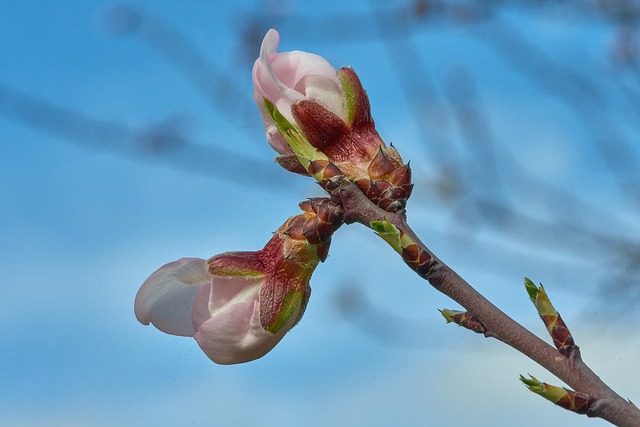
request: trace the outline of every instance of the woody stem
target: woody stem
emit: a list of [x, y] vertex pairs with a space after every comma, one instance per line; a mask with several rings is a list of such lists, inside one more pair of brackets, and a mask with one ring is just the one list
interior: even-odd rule
[[431, 258], [427, 274], [419, 274], [424, 278], [436, 289], [456, 301], [479, 320], [487, 329], [491, 336], [514, 348], [552, 373], [575, 390], [598, 399], [589, 416], [602, 418], [618, 426], [631, 427], [640, 425], [640, 409], [617, 394], [596, 375], [582, 360], [578, 351], [570, 358], [559, 354], [557, 350], [526, 329], [495, 306], [448, 266], [436, 257], [420, 240], [409, 226], [404, 212], [390, 213], [381, 209], [373, 203], [353, 184], [344, 183], [340, 192], [340, 198], [345, 214], [344, 221], [348, 224], [357, 222], [369, 227], [372, 221], [388, 221], [412, 239], [422, 251], [426, 252]]

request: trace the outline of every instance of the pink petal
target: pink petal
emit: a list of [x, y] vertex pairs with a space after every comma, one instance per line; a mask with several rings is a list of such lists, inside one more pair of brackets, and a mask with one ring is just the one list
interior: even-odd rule
[[316, 102], [335, 114], [346, 122], [346, 106], [344, 103], [344, 95], [340, 86], [335, 80], [316, 74], [308, 74], [301, 79], [298, 84], [304, 87], [306, 98]]
[[260, 51], [260, 57], [265, 61], [269, 61], [277, 52], [280, 37], [278, 32], [274, 29], [269, 29], [265, 35], [263, 39]]
[[281, 155], [292, 155], [293, 152], [286, 141], [283, 135], [279, 131], [273, 123], [269, 124], [265, 123], [265, 127], [267, 131], [267, 141], [274, 150]]
[[[337, 71], [330, 63], [320, 56], [305, 52], [297, 51], [277, 53], [277, 49], [279, 41], [279, 34], [271, 28], [266, 34], [261, 47], [260, 56], [255, 62], [252, 75], [254, 87], [254, 97], [260, 105], [264, 96], [276, 105], [283, 97], [290, 103], [304, 99], [305, 89], [300, 83], [304, 77], [311, 74], [321, 76], [333, 81], [339, 88], [339, 79], [337, 75]], [[280, 111], [284, 114], [287, 112]]]
[[279, 34], [274, 29], [268, 31], [263, 40], [260, 52], [260, 57], [255, 61], [252, 73], [252, 77], [254, 88], [254, 97], [259, 107], [263, 104], [263, 98], [269, 99], [272, 103], [276, 104], [280, 98], [285, 97], [282, 92], [288, 89], [281, 84], [274, 71], [271, 65], [271, 61], [275, 58], [279, 40]]
[[[280, 80], [284, 77], [288, 81], [291, 74], [295, 73], [295, 69], [290, 68], [296, 64], [288, 64], [286, 60], [287, 53], [278, 54], [277, 49], [279, 42], [279, 33], [275, 30], [271, 29], [266, 34], [261, 47], [260, 56], [253, 69], [258, 73], [254, 76], [254, 85], [257, 79], [259, 88], [270, 101], [276, 104], [279, 99], [283, 97], [293, 101], [298, 100], [302, 98], [302, 94], [296, 93], [293, 89], [295, 85], [288, 85]], [[280, 66], [276, 69], [273, 64], [279, 60]], [[256, 71], [256, 65], [258, 66]]]
[[246, 301], [232, 306], [203, 323], [194, 337], [205, 354], [213, 361], [220, 364], [234, 364], [246, 362], [260, 358], [270, 351], [282, 338], [290, 328], [286, 327], [276, 334], [272, 334], [266, 331], [260, 326], [259, 313], [259, 306], [257, 301]]
[[192, 313], [192, 321], [194, 329], [198, 330], [201, 325], [219, 312], [224, 310], [234, 304], [248, 301], [253, 302], [257, 300], [260, 287], [264, 280], [263, 277], [214, 276], [213, 276], [210, 284], [202, 287], [194, 299]]
[[224, 310], [227, 306], [247, 301], [257, 301], [260, 288], [265, 279], [264, 276], [258, 277], [219, 276], [212, 276], [211, 289], [209, 304], [209, 310], [212, 317], [218, 312]]
[[305, 92], [299, 83], [305, 75], [319, 75], [334, 81], [338, 85], [339, 81], [337, 74], [337, 70], [325, 59], [318, 55], [295, 50], [297, 51], [278, 53], [271, 62], [271, 67], [281, 84], [288, 88], [293, 89], [304, 96]]
[[[294, 123], [290, 108], [293, 103], [309, 97], [317, 100], [321, 98], [319, 102], [342, 118], [346, 118], [343, 110], [339, 80], [336, 69], [325, 59], [317, 55], [299, 51], [277, 53], [279, 42], [279, 33], [272, 29], [267, 32], [263, 40], [260, 52], [260, 57], [255, 62], [252, 74], [254, 89], [253, 95], [262, 116], [266, 131], [268, 143], [281, 155], [290, 155], [292, 151], [266, 112], [263, 102], [264, 97], [275, 105], [278, 109], [290, 122]], [[319, 80], [308, 80], [309, 75], [316, 75]], [[307, 84], [311, 81], [315, 81], [313, 85]], [[318, 83], [324, 79], [322, 84]]]
[[160, 330], [166, 333], [183, 336], [193, 336], [195, 332], [192, 321], [192, 306], [197, 293], [205, 285], [212, 281], [207, 269], [207, 260], [195, 258], [184, 258], [165, 265], [152, 274], [143, 284], [137, 293], [134, 306], [136, 318], [145, 325], [151, 323]]
[[208, 284], [200, 287], [194, 299], [192, 306], [192, 323], [194, 331], [198, 330], [202, 324], [211, 318], [211, 315], [209, 309], [209, 300], [211, 288], [211, 284]]

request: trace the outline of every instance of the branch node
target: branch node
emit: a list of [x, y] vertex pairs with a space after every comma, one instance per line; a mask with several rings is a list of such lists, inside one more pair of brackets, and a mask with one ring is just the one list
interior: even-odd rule
[[577, 365], [582, 363], [582, 361], [580, 349], [578, 345], [575, 345], [570, 348], [568, 356], [568, 361], [569, 367], [574, 370]]

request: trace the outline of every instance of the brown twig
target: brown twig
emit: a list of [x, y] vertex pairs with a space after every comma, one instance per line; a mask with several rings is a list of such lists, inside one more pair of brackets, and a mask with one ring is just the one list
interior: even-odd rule
[[404, 212], [389, 213], [374, 205], [355, 185], [344, 183], [339, 195], [345, 212], [345, 223], [358, 222], [370, 228], [372, 221], [388, 221], [416, 244], [423, 260], [418, 266], [411, 266], [435, 288], [460, 304], [483, 324], [493, 337], [514, 348], [546, 369], [575, 390], [593, 397], [597, 400], [587, 415], [604, 419], [617, 426], [632, 427], [640, 425], [640, 409], [617, 394], [594, 373], [582, 360], [579, 351], [572, 352], [571, 358], [562, 355], [557, 350], [523, 327], [491, 303], [453, 270], [435, 256], [418, 238], [408, 224]]

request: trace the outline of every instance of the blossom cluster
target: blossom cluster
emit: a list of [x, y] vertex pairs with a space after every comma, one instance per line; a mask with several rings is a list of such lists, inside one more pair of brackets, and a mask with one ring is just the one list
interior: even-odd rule
[[303, 213], [286, 220], [261, 250], [250, 252], [227, 252], [208, 259], [185, 258], [166, 264], [155, 272], [144, 282], [135, 299], [135, 315], [142, 324], [151, 324], [167, 334], [193, 337], [207, 356], [217, 364], [234, 364], [254, 360], [268, 353], [301, 318], [307, 306], [311, 290], [309, 282], [317, 265], [326, 259], [332, 235], [344, 223], [339, 191], [343, 183], [354, 184], [374, 203], [390, 213], [404, 210], [412, 189], [410, 169], [393, 146], [387, 147], [375, 129], [368, 97], [356, 73], [350, 68], [336, 69], [322, 57], [301, 51], [278, 52], [279, 34], [274, 30], [268, 30], [252, 72], [254, 90], [253, 95], [264, 122], [267, 141], [278, 154], [277, 163], [289, 171], [314, 177], [331, 198], [310, 199], [300, 204]]

